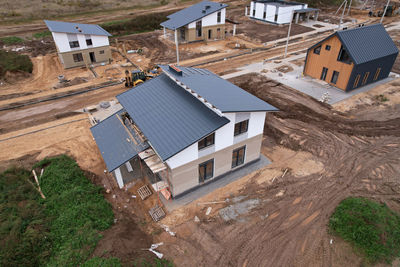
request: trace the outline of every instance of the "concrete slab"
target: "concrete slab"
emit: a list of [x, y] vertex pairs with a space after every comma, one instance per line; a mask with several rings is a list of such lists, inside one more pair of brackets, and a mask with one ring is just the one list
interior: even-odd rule
[[186, 194], [178, 198], [171, 200], [166, 200], [160, 193], [160, 197], [166, 209], [170, 212], [178, 208], [188, 204], [195, 200], [208, 194], [219, 188], [223, 187], [245, 176], [266, 166], [272, 162], [262, 154], [259, 160], [254, 161], [240, 168], [226, 174], [218, 177], [201, 186], [193, 191]]

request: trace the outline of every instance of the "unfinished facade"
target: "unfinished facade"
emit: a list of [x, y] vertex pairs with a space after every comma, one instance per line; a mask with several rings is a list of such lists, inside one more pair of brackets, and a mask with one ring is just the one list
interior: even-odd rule
[[304, 74], [324, 81], [336, 87], [345, 91], [349, 91], [388, 77], [398, 54], [398, 49], [391, 38], [386, 31], [382, 24], [376, 24], [374, 25], [359, 27], [352, 29], [338, 31], [308, 49], [304, 69]]
[[91, 128], [94, 137], [109, 171], [114, 173], [120, 187], [124, 186], [120, 168], [125, 168], [124, 163], [134, 158], [140, 158], [157, 176], [157, 181], [163, 190], [168, 190], [168, 195], [176, 197], [233, 170], [259, 159], [266, 113], [277, 110], [276, 108], [212, 73], [204, 69], [160, 65], [163, 74], [117, 96], [124, 109]]
[[52, 21], [44, 20], [47, 26], [51, 32], [56, 46], [59, 58], [64, 68], [68, 68], [86, 66], [97, 63], [108, 62], [112, 59], [108, 38], [110, 34], [98, 25]]
[[166, 36], [166, 29], [173, 31], [175, 36], [175, 40], [179, 43], [191, 42], [205, 40], [210, 40], [225, 39], [225, 30], [226, 4], [218, 3], [208, 1], [204, 1], [172, 14], [168, 16], [168, 20], [160, 24], [164, 30], [164, 36]]

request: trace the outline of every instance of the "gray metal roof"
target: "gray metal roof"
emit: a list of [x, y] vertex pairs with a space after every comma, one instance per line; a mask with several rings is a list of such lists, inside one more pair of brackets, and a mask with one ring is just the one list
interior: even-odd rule
[[220, 116], [205, 105], [188, 92], [174, 82], [166, 74], [162, 74], [117, 96], [119, 101], [148, 140], [150, 144], [162, 160], [166, 160], [187, 147], [203, 138], [229, 122], [227, 118]]
[[339, 31], [338, 30], [337, 35], [353, 60], [355, 64], [360, 64], [374, 60], [380, 58], [398, 53], [399, 51], [391, 38], [385, 29], [382, 24], [375, 24], [373, 25], [365, 26], [347, 30]]
[[382, 24], [375, 24], [373, 25], [359, 27], [351, 29], [338, 31], [310, 47], [308, 50], [309, 51], [320, 44], [336, 35], [337, 35], [355, 65], [357, 65], [372, 61], [380, 58], [396, 54], [398, 54], [399, 50], [385, 29]]
[[277, 108], [249, 93], [224, 79], [205, 69], [193, 68], [179, 66], [178, 68], [183, 71], [180, 75], [174, 71], [167, 65], [160, 65], [163, 71], [167, 73], [177, 80], [181, 82], [194, 91], [213, 105], [223, 112], [239, 112], [262, 111], [277, 111]]
[[184, 9], [172, 14], [168, 16], [169, 20], [161, 23], [161, 26], [165, 27], [169, 29], [174, 30], [186, 25], [190, 23], [198, 20], [201, 18], [227, 7], [229, 5], [208, 1], [203, 1]]
[[124, 110], [122, 109], [94, 126], [90, 129], [100, 151], [109, 172], [114, 170], [129, 160], [135, 157], [140, 152], [148, 148], [149, 144], [140, 142], [140, 139], [136, 137], [134, 131], [130, 131], [131, 135], [135, 138], [135, 142], [132, 141], [132, 137], [129, 135], [127, 130], [116, 115], [120, 115]]
[[299, 9], [294, 11], [294, 13], [305, 13], [319, 11], [319, 9], [315, 8], [302, 8], [304, 9]]
[[112, 35], [98, 25], [92, 24], [73, 23], [69, 22], [54, 21], [44, 20], [44, 21], [51, 32], [73, 33], [80, 34], [101, 35], [106, 36], [110, 36]]

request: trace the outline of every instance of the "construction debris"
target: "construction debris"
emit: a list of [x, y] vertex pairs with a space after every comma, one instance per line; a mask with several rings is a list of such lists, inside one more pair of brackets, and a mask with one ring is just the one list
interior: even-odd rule
[[200, 220], [197, 215], [196, 217], [195, 215], [194, 220], [196, 222], [200, 222]]
[[166, 214], [165, 213], [162, 208], [157, 205], [156, 206], [150, 209], [149, 212], [150, 215], [155, 222], [157, 222], [161, 220], [161, 219], [165, 217]]
[[140, 187], [137, 192], [138, 193], [142, 200], [144, 200], [151, 195], [152, 195], [152, 192], [147, 185], [143, 185], [145, 186]]
[[[35, 170], [32, 170], [32, 172], [34, 176], [36, 183], [38, 187], [37, 189], [43, 199], [45, 199], [46, 198], [43, 193], [40, 186], [37, 175], [36, 174]], [[41, 175], [43, 174], [43, 170], [42, 168]]]
[[150, 248], [148, 250], [153, 253], [160, 259], [164, 258], [163, 257], [163, 254], [159, 252], [155, 251], [155, 249], [164, 244], [162, 243], [164, 242], [159, 242], [161, 243], [152, 244]]
[[175, 232], [172, 232], [168, 226], [163, 224], [159, 225], [168, 233], [172, 236], [176, 236]]
[[198, 205], [202, 205], [217, 204], [225, 203], [229, 202], [229, 199], [228, 198], [222, 201], [218, 201], [206, 202], [202, 202], [196, 204]]
[[208, 207], [206, 211], [206, 214], [207, 216], [210, 215], [212, 208], [213, 207]]

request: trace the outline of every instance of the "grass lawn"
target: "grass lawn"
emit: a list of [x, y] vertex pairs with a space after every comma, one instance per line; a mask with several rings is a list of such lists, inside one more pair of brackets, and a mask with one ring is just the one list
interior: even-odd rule
[[329, 222], [329, 226], [332, 231], [353, 245], [357, 251], [364, 255], [367, 262], [372, 263], [380, 261], [389, 263], [395, 258], [400, 256], [400, 216], [389, 209], [385, 204], [381, 204], [364, 198], [355, 198], [351, 197], [344, 200], [340, 203], [331, 217]]
[[8, 71], [22, 71], [32, 73], [33, 67], [33, 65], [28, 55], [21, 55], [15, 52], [11, 51], [8, 52], [1, 49], [0, 50], [0, 78], [4, 76], [7, 70]]
[[18, 44], [23, 43], [24, 40], [22, 38], [14, 36], [10, 36], [8, 37], [4, 37], [0, 38], [0, 42], [1, 40], [4, 44], [9, 45]]

